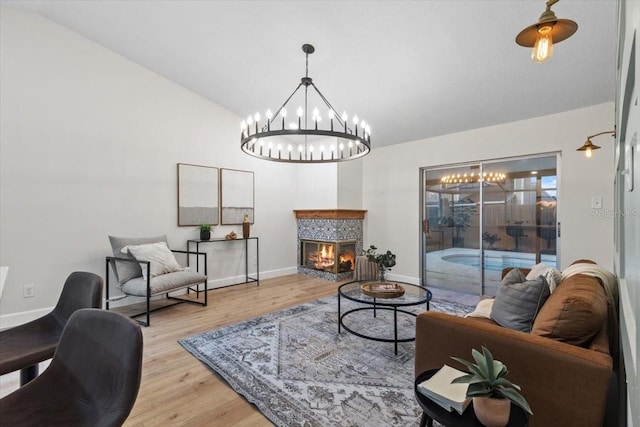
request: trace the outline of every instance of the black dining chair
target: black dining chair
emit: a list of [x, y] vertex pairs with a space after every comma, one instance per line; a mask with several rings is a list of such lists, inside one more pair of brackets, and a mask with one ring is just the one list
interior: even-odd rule
[[54, 310], [42, 317], [22, 325], [0, 331], [0, 376], [21, 369], [21, 386], [38, 376], [38, 363], [48, 359], [52, 358], [64, 326], [72, 313], [81, 308], [102, 308], [102, 299], [103, 281], [101, 277], [93, 273], [87, 272], [72, 272], [66, 280], [61, 295]]
[[72, 314], [65, 327], [50, 365], [39, 377], [0, 400], [0, 426], [47, 426], [102, 427], [121, 426], [129, 415], [137, 397], [141, 378], [143, 339], [141, 329], [138, 323], [118, 313], [95, 309], [80, 309]]

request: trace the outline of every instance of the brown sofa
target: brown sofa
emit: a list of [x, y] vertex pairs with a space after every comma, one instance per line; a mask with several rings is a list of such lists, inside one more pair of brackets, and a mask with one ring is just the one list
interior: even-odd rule
[[[583, 274], [578, 274], [564, 279], [543, 305], [534, 322], [531, 334], [505, 328], [488, 319], [458, 317], [442, 313], [426, 312], [417, 316], [415, 370], [416, 376], [428, 369], [438, 369], [445, 363], [463, 370], [465, 368], [450, 358], [454, 356], [469, 359], [473, 348], [480, 349], [483, 344], [492, 352], [495, 358], [504, 362], [509, 370], [508, 378], [522, 387], [522, 393], [528, 401], [534, 414], [529, 420], [529, 425], [549, 427], [558, 426], [603, 426], [607, 401], [607, 394], [612, 376], [614, 344], [609, 340], [612, 309], [604, 298], [604, 316], [602, 307], [604, 291], [600, 279]], [[521, 269], [526, 275], [528, 270]]]

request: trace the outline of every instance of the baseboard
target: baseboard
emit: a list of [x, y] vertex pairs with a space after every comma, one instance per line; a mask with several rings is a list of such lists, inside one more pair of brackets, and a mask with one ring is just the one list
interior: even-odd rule
[[31, 321], [41, 317], [47, 314], [52, 311], [55, 307], [48, 307], [40, 309], [21, 312], [8, 314], [4, 315], [0, 315], [0, 329], [4, 329], [14, 327]]
[[[223, 287], [231, 286], [235, 284], [243, 284], [245, 280], [245, 275], [239, 275], [239, 276], [210, 280], [208, 282], [208, 289], [213, 289]], [[290, 267], [286, 268], [260, 272], [260, 280], [270, 279], [271, 278], [294, 274], [297, 274], [297, 267]], [[250, 274], [250, 278], [251, 277], [255, 278], [255, 274]]]
[[[45, 315], [52, 311], [54, 307], [46, 308], [22, 312], [0, 315], [0, 329], [4, 329], [20, 325], [36, 319]], [[246, 276], [242, 275], [240, 276], [211, 280], [208, 281], [208, 289], [214, 289], [244, 282]], [[260, 280], [294, 274], [297, 274], [297, 267], [288, 267], [286, 268], [260, 272]], [[114, 308], [120, 306], [124, 306], [146, 301], [143, 297], [127, 297], [121, 300], [111, 302], [110, 307]], [[172, 294], [178, 295], [187, 291], [183, 289]], [[116, 295], [109, 295], [112, 297], [116, 297]], [[255, 278], [255, 274], [250, 276]], [[154, 298], [162, 298], [161, 296]]]

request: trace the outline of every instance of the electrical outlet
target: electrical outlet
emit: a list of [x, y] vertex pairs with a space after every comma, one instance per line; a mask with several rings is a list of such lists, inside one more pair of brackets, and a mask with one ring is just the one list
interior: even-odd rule
[[35, 295], [35, 286], [34, 284], [31, 284], [27, 285], [23, 285], [23, 298], [27, 298], [34, 297]]

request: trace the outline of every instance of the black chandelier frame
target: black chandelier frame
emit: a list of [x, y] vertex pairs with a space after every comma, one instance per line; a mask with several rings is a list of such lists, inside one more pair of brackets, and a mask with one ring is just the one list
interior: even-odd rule
[[[370, 138], [369, 127], [365, 124], [359, 127], [356, 121], [352, 129], [336, 110], [318, 88], [308, 74], [308, 56], [316, 50], [311, 44], [303, 44], [302, 49], [306, 57], [306, 70], [305, 75], [292, 93], [271, 117], [267, 117], [266, 123], [259, 125], [259, 116], [256, 116], [255, 125], [243, 121], [241, 136], [241, 150], [248, 154], [266, 160], [284, 162], [307, 163], [325, 163], [346, 161], [363, 157], [370, 152]], [[329, 120], [330, 124], [329, 129], [318, 128], [318, 116], [314, 115], [312, 127], [308, 126], [308, 93], [309, 87], [313, 88], [332, 114]], [[282, 113], [288, 103], [303, 86], [304, 88], [304, 108], [302, 115], [298, 114], [297, 128], [286, 128], [285, 117]], [[314, 158], [314, 145], [309, 145], [306, 136], [316, 136], [333, 137], [347, 140], [347, 145], [340, 143], [336, 146], [330, 145], [330, 150], [320, 149]], [[294, 136], [296, 135], [305, 136], [305, 142], [299, 144], [296, 154], [291, 143], [284, 149], [282, 140], [275, 148], [271, 142], [265, 146], [264, 139], [280, 136]], [[281, 118], [281, 125], [278, 130], [273, 128], [279, 114]]]

